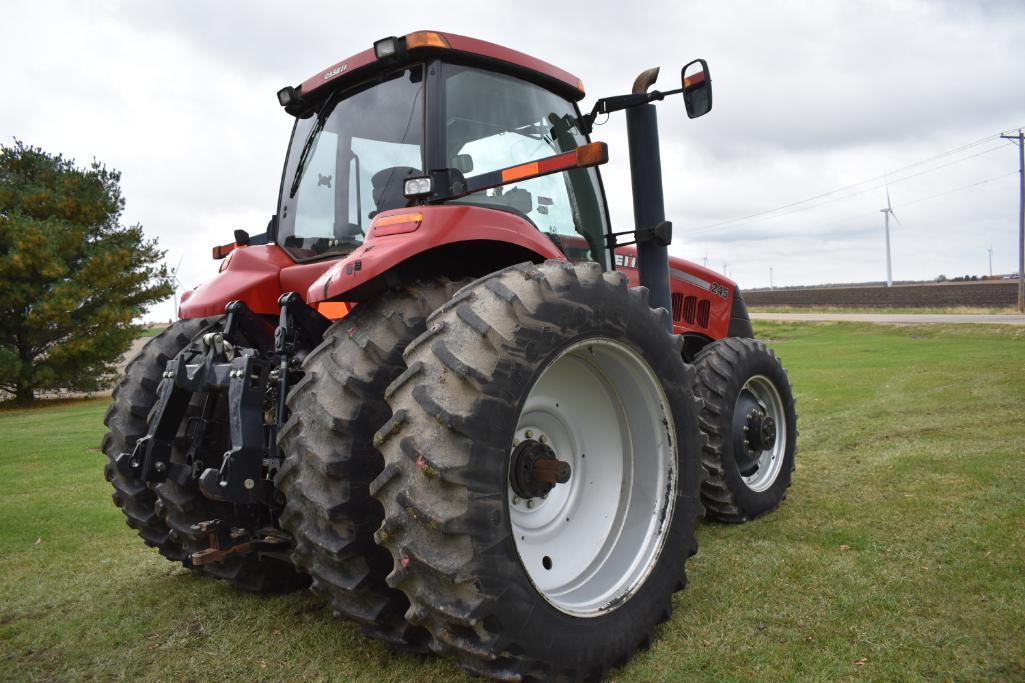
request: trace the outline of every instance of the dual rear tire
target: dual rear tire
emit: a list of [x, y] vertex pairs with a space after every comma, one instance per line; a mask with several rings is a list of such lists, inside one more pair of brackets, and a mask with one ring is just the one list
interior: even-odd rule
[[[685, 560], [697, 550], [693, 532], [699, 515], [700, 447], [693, 369], [681, 360], [681, 340], [669, 334], [666, 313], [650, 310], [644, 289], [630, 289], [621, 273], [602, 273], [596, 264], [549, 263], [508, 268], [466, 286], [437, 309], [423, 307], [419, 336], [405, 338], [416, 316], [405, 315], [383, 335], [388, 311], [408, 311], [408, 292], [358, 307], [306, 361], [307, 376], [290, 399], [296, 426], [285, 430], [281, 443], [290, 458], [279, 479], [289, 503], [282, 521], [297, 539], [296, 559], [331, 596], [337, 611], [355, 618], [372, 635], [454, 656], [467, 670], [503, 678], [600, 678], [650, 642], [655, 626], [671, 616], [671, 594], [686, 585]], [[563, 483], [536, 479], [557, 462], [567, 466]], [[366, 426], [380, 427], [371, 442]]]

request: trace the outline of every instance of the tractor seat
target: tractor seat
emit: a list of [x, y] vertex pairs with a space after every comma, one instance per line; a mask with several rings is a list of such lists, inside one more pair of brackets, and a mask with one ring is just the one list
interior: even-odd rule
[[408, 177], [421, 174], [420, 169], [406, 166], [397, 166], [383, 169], [371, 176], [372, 196], [377, 210], [369, 215], [371, 219], [378, 213], [386, 210], [406, 207], [408, 202], [404, 195], [404, 182]]

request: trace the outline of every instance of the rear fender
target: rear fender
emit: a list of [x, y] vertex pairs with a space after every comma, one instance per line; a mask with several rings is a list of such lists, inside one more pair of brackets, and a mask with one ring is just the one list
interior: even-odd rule
[[[527, 220], [507, 211], [464, 205], [444, 205], [391, 210], [378, 214], [363, 244], [344, 258], [336, 262], [311, 285], [306, 293], [306, 301], [310, 304], [328, 300], [359, 301], [388, 275], [398, 272], [402, 265], [416, 262], [418, 274], [430, 273], [431, 254], [446, 254], [446, 260], [439, 259], [434, 274], [452, 274], [442, 265], [449, 260], [454, 250], [465, 249], [466, 257], [472, 259], [486, 247], [490, 252], [507, 247], [513, 262], [527, 260], [566, 259], [556, 246]], [[377, 227], [386, 220], [404, 214], [418, 214], [422, 220]]]
[[234, 248], [221, 262], [220, 269], [216, 277], [183, 295], [178, 314], [183, 319], [205, 317], [223, 314], [226, 304], [233, 300], [242, 300], [256, 314], [277, 315], [279, 310], [277, 300], [281, 293], [280, 273], [284, 268], [294, 265], [294, 261], [277, 245], [269, 244]]

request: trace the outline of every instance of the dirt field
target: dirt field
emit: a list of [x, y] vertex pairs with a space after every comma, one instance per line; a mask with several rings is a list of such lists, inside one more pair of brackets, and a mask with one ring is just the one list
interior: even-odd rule
[[887, 288], [883, 286], [805, 288], [743, 291], [743, 297], [749, 306], [841, 306], [864, 307], [941, 307], [956, 306], [979, 307], [1009, 307], [1017, 304], [1017, 282], [1010, 280], [902, 285]]

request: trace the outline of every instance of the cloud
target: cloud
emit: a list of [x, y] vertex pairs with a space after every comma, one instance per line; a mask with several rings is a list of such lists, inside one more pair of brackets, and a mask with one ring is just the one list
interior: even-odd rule
[[[481, 12], [422, 3], [234, 2], [212, 3], [109, 2], [103, 3], [39, 2], [15, 4], [4, 11], [9, 30], [1, 44], [0, 133], [87, 161], [95, 157], [122, 171], [128, 222], [140, 222], [167, 250], [171, 266], [182, 259], [181, 280], [196, 285], [216, 272], [209, 246], [230, 241], [234, 227], [260, 232], [274, 209], [291, 122], [274, 101], [274, 92], [371, 45], [378, 37], [432, 27], [490, 40], [545, 59], [581, 76], [588, 88], [587, 109], [598, 96], [625, 93], [638, 71], [663, 64], [657, 88], [675, 88], [681, 65], [698, 55], [710, 60], [716, 107], [706, 118], [688, 121], [678, 100], [662, 102], [659, 109], [667, 216], [677, 227], [673, 253], [701, 260], [707, 248], [713, 267], [724, 261], [741, 286], [765, 286], [772, 264], [777, 285], [882, 278], [881, 190], [769, 220], [738, 222], [701, 232], [700, 228], [799, 200], [874, 176], [1025, 122], [1019, 65], [1025, 62], [1025, 6], [1018, 2], [899, 2], [805, 3], [714, 2], [504, 6]], [[933, 277], [941, 272], [984, 272], [986, 249], [993, 243], [995, 269], [1006, 273], [1015, 265], [1017, 200], [1013, 177], [927, 200], [917, 200], [1016, 169], [1016, 157], [1010, 147], [890, 186], [903, 225], [893, 233], [895, 277]], [[609, 142], [612, 160], [603, 170], [614, 225], [623, 230], [633, 222], [624, 120], [620, 113], [595, 130], [595, 138]], [[170, 305], [153, 313], [168, 318]]]

